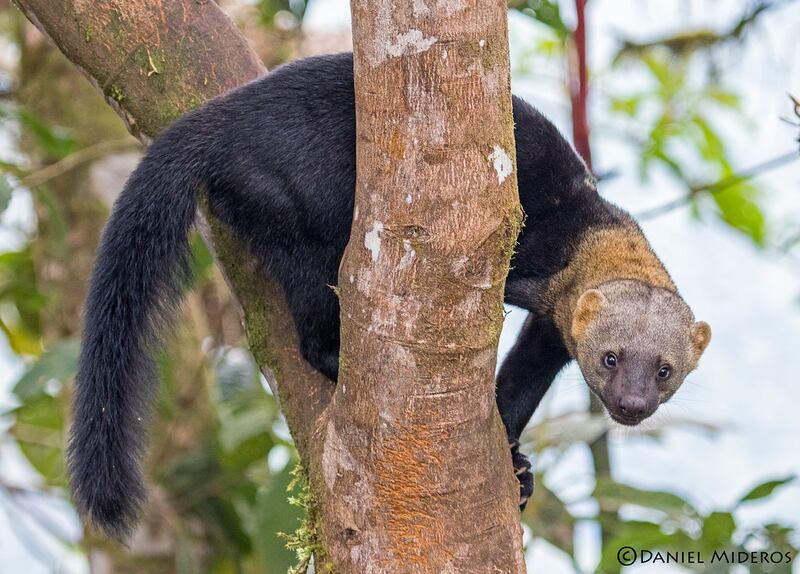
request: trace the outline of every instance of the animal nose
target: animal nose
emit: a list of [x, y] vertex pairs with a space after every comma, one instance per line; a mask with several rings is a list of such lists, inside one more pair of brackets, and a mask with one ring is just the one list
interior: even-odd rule
[[624, 396], [619, 401], [618, 405], [621, 412], [626, 416], [640, 418], [645, 415], [647, 407], [646, 401], [642, 397], [634, 396]]

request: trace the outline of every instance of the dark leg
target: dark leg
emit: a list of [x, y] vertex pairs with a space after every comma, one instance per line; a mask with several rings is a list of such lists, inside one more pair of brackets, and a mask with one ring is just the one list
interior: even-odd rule
[[338, 377], [339, 339], [340, 335], [339, 302], [331, 286], [335, 284], [338, 261], [309, 250], [289, 252], [275, 249], [269, 256], [269, 264], [266, 272], [272, 274], [282, 286], [298, 337], [302, 356], [313, 368], [319, 371], [329, 379], [335, 382]]
[[298, 335], [303, 358], [313, 367], [334, 382], [338, 380], [339, 356], [339, 330], [340, 326], [338, 301], [332, 289], [323, 280], [318, 280], [293, 291], [287, 298]]
[[344, 246], [339, 249], [333, 240], [322, 237], [320, 229], [315, 227], [303, 207], [299, 192], [292, 188], [284, 178], [261, 166], [250, 157], [239, 162], [224, 166], [224, 170], [209, 188], [209, 198], [214, 214], [233, 228], [238, 237], [261, 262], [265, 273], [279, 282], [285, 294], [299, 339], [302, 356], [310, 365], [335, 382], [338, 376], [339, 334], [339, 302], [330, 285], [336, 285], [338, 268]]
[[538, 319], [536, 315], [530, 314], [514, 346], [504, 361], [497, 377], [497, 402], [499, 411], [507, 431], [515, 471], [520, 482], [520, 506], [522, 510], [533, 491], [533, 477], [530, 460], [519, 451], [519, 437], [557, 374], [571, 359], [556, 328], [548, 319]]

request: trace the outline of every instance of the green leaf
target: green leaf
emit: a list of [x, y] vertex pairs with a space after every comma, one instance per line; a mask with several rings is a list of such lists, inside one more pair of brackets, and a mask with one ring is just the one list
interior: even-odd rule
[[[9, 303], [15, 307], [20, 319], [18, 327], [33, 338], [38, 339], [41, 327], [39, 314], [46, 302], [45, 297], [38, 291], [35, 268], [33, 262], [31, 245], [27, 244], [22, 250], [7, 252], [0, 254], [0, 302]], [[9, 329], [16, 330], [17, 325], [8, 325]], [[38, 349], [34, 354], [38, 354], [42, 349]]]
[[7, 172], [5, 173], [19, 177], [23, 177], [27, 173], [25, 169], [20, 165], [18, 163], [0, 160], [0, 171]]
[[741, 97], [737, 94], [727, 91], [720, 87], [710, 88], [704, 94], [715, 102], [736, 111], [741, 111]]
[[60, 159], [76, 151], [77, 145], [69, 130], [56, 126], [49, 126], [29, 111], [23, 110], [18, 111], [18, 118], [20, 122], [37, 141], [47, 155], [51, 158]]
[[13, 193], [13, 189], [6, 175], [0, 174], [0, 214], [2, 214], [8, 207], [12, 198]]
[[[541, 54], [550, 58], [554, 58], [560, 56], [564, 49], [564, 40], [557, 37], [552, 37], [550, 38], [543, 38], [536, 43], [535, 50], [536, 53]], [[529, 75], [531, 71], [528, 71], [525, 75]]]
[[229, 473], [240, 474], [248, 473], [250, 479], [260, 483], [257, 470], [265, 463], [267, 455], [276, 442], [270, 427], [272, 420], [266, 408], [241, 411], [235, 416], [227, 416], [221, 419], [221, 426], [218, 437], [219, 441], [218, 456], [219, 463], [224, 471]]
[[673, 175], [683, 182], [687, 181], [687, 178], [680, 163], [670, 155], [662, 148], [660, 149], [654, 149], [652, 152], [652, 157], [660, 162], [667, 167], [669, 171], [673, 173]]
[[37, 356], [41, 351], [41, 344], [38, 338], [32, 334], [22, 325], [9, 325], [0, 318], [0, 330], [6, 337], [8, 344], [12, 351], [18, 355], [30, 355]]
[[642, 60], [651, 74], [661, 86], [671, 86], [675, 81], [675, 75], [669, 67], [669, 58], [659, 57], [652, 52], [648, 52], [643, 58]]
[[784, 551], [788, 550], [793, 552], [793, 554], [797, 554], [797, 549], [793, 541], [795, 537], [796, 531], [793, 527], [775, 523], [768, 523], [759, 529], [769, 546]]
[[739, 500], [739, 504], [746, 502], [762, 499], [768, 497], [778, 488], [793, 482], [797, 479], [797, 476], [793, 475], [780, 479], [776, 479], [767, 481], [758, 485], [752, 489]]
[[616, 97], [611, 99], [611, 107], [612, 111], [623, 114], [632, 118], [636, 117], [638, 113], [640, 105], [644, 99], [644, 95], [634, 95], [636, 96], [624, 97]]
[[516, 5], [516, 8], [522, 13], [543, 24], [553, 30], [562, 41], [569, 36], [571, 32], [569, 28], [563, 21], [560, 11], [559, 2], [552, 0], [528, 0], [527, 4]]
[[289, 12], [296, 17], [299, 24], [305, 14], [307, 3], [305, 0], [258, 0], [257, 5], [261, 20], [262, 25], [272, 28], [275, 24], [274, 20], [277, 13], [283, 11]]
[[34, 468], [52, 485], [60, 485], [64, 483], [63, 426], [62, 406], [60, 400], [43, 393], [28, 400], [14, 410], [15, 422], [11, 430], [12, 435], [16, 438], [21, 451]]
[[736, 529], [736, 524], [733, 515], [729, 512], [713, 512], [704, 519], [702, 527], [702, 532], [700, 542], [703, 548], [709, 551], [728, 547], [732, 542], [732, 537]]
[[612, 480], [600, 478], [597, 482], [593, 495], [597, 500], [603, 510], [616, 512], [623, 504], [630, 504], [662, 512], [672, 518], [691, 518], [699, 515], [690, 503], [679, 496], [670, 492], [646, 490], [619, 483]]
[[760, 190], [749, 183], [741, 183], [730, 186], [711, 194], [714, 202], [718, 208], [721, 219], [729, 225], [748, 236], [759, 246], [763, 246], [766, 238], [766, 219], [755, 199], [759, 194]]
[[220, 417], [222, 424], [219, 434], [220, 445], [227, 452], [233, 452], [247, 440], [268, 434], [270, 430], [270, 421], [267, 413], [264, 408], [251, 409], [235, 412], [231, 412], [220, 407]]
[[47, 382], [55, 379], [65, 384], [76, 372], [79, 353], [79, 341], [67, 339], [58, 343], [42, 354], [20, 379], [13, 388], [13, 392], [22, 402], [45, 393], [45, 386]]
[[212, 496], [201, 503], [202, 508], [197, 509], [204, 519], [209, 521], [221, 529], [225, 539], [230, 543], [234, 545], [243, 553], [249, 553], [252, 549], [252, 541], [245, 529], [241, 518], [228, 493], [224, 493], [224, 497]]
[[721, 139], [705, 118], [698, 114], [692, 114], [690, 121], [697, 129], [697, 135], [696, 140], [698, 149], [705, 160], [710, 163], [720, 163], [727, 164], [727, 158], [724, 144]]

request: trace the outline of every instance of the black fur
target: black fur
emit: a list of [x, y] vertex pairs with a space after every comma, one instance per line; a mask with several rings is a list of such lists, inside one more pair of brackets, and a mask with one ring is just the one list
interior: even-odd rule
[[[150, 355], [179, 298], [188, 273], [188, 235], [195, 216], [197, 189], [206, 190], [212, 212], [231, 226], [250, 251], [284, 288], [307, 361], [334, 381], [338, 375], [339, 307], [330, 285], [336, 284], [338, 267], [350, 233], [355, 183], [355, 116], [351, 54], [339, 54], [293, 62], [182, 117], [156, 141], [125, 186], [104, 233], [90, 286], [75, 400], [75, 414], [69, 446], [69, 466], [74, 497], [80, 511], [110, 535], [121, 538], [129, 534], [145, 495], [140, 466], [155, 379]], [[520, 198], [527, 217], [508, 278], [507, 301], [533, 312], [522, 334], [499, 373], [498, 403], [511, 440], [516, 439], [554, 377], [569, 359], [557, 329], [540, 305], [543, 281], [566, 265], [580, 236], [593, 226], [612, 225], [626, 215], [601, 199], [591, 187], [586, 167], [553, 125], [521, 99], [513, 99]], [[523, 495], [533, 488], [523, 480]]]

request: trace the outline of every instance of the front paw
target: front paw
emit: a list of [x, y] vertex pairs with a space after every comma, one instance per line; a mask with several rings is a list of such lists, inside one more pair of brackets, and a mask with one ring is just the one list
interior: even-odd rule
[[534, 477], [531, 471], [532, 465], [530, 459], [519, 451], [519, 441], [515, 439], [509, 439], [509, 446], [511, 451], [513, 468], [520, 484], [520, 496], [519, 503], [520, 511], [524, 510], [531, 495], [534, 489]]

